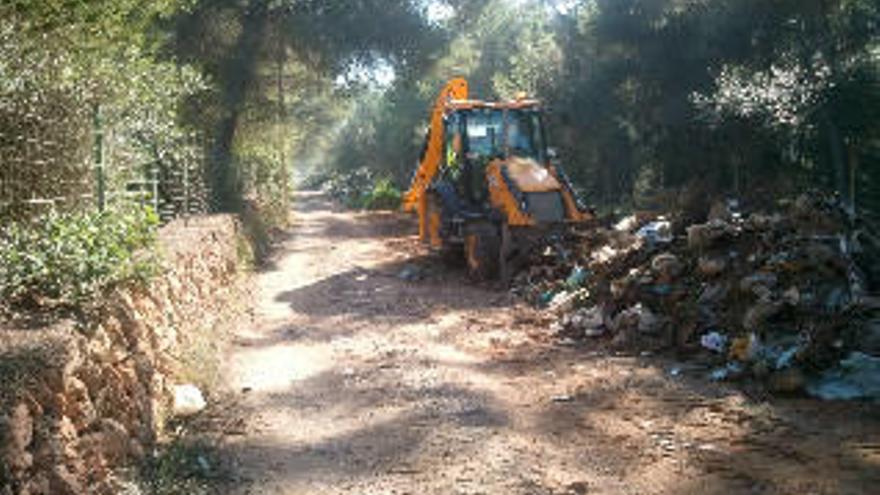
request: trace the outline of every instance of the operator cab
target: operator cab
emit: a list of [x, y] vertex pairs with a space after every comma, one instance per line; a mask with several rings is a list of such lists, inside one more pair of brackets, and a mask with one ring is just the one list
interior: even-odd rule
[[524, 105], [513, 108], [500, 107], [494, 104], [474, 104], [470, 102], [448, 113], [445, 120], [445, 156], [441, 176], [455, 187], [460, 197], [468, 203], [465, 208], [471, 210], [480, 210], [488, 203], [489, 195], [486, 179], [486, 167], [496, 160], [508, 161], [516, 159], [530, 162], [544, 167], [548, 160], [542, 115], [537, 105]]

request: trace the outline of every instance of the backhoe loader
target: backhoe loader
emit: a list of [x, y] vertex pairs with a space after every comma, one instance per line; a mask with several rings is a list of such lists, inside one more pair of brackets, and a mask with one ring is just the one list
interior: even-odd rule
[[579, 205], [569, 180], [547, 148], [540, 102], [522, 96], [506, 102], [489, 102], [469, 99], [468, 83], [464, 78], [450, 80], [438, 96], [432, 112], [430, 125], [417, 170], [403, 199], [403, 210], [418, 213], [420, 240], [451, 257], [463, 256], [471, 277], [482, 280], [500, 278], [506, 284], [532, 250], [571, 226], [591, 221], [594, 216]]

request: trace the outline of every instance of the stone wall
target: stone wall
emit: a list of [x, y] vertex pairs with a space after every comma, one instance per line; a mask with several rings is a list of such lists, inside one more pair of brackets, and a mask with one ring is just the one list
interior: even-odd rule
[[242, 241], [240, 224], [232, 216], [213, 216], [178, 221], [163, 228], [159, 235], [164, 267], [163, 272], [144, 287], [117, 288], [102, 301], [98, 309], [79, 321], [62, 321], [45, 327], [0, 329], [0, 377], [3, 381], [0, 396], [0, 495], [111, 493], [110, 472], [138, 458], [154, 444], [168, 410], [171, 387], [186, 374], [188, 349], [197, 341], [221, 342], [219, 337], [248, 314], [247, 272], [240, 263]]

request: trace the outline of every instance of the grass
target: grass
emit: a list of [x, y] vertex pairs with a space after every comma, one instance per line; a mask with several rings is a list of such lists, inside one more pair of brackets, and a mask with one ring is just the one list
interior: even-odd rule
[[127, 495], [206, 495], [227, 492], [224, 488], [234, 481], [232, 474], [223, 464], [218, 449], [205, 440], [189, 440], [179, 437], [167, 445], [160, 447], [151, 455], [147, 456], [135, 470], [133, 485], [123, 492]]

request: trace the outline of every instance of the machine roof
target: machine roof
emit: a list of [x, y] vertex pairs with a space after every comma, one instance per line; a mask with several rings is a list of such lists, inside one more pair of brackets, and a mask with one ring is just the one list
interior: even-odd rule
[[532, 99], [518, 99], [509, 101], [495, 102], [490, 102], [479, 100], [450, 100], [445, 107], [449, 110], [490, 109], [497, 109], [501, 110], [508, 109], [521, 109], [540, 108], [540, 101]]

